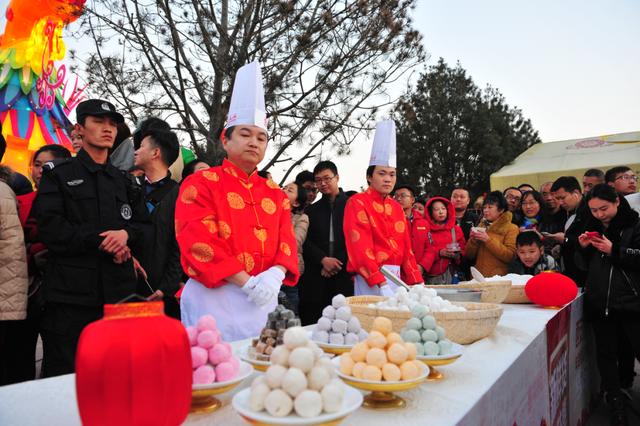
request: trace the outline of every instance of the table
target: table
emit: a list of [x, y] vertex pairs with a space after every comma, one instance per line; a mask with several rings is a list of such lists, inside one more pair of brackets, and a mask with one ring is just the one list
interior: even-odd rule
[[[547, 424], [579, 424], [586, 419], [588, 403], [593, 395], [592, 374], [595, 370], [588, 354], [588, 333], [582, 332], [582, 296], [560, 311], [528, 305], [503, 305], [504, 313], [494, 333], [488, 337], [465, 347], [463, 355], [455, 364], [438, 368], [445, 374], [444, 380], [426, 383], [414, 390], [400, 394], [408, 401], [406, 409], [390, 411], [374, 411], [361, 408], [346, 419], [343, 425], [387, 426], [405, 421], [409, 424], [450, 425], [498, 425], [529, 424], [540, 425], [543, 420]], [[0, 387], [0, 425], [79, 425], [80, 421], [76, 404], [74, 374]], [[219, 411], [206, 415], [189, 415], [185, 425], [247, 425], [230, 405], [232, 394], [218, 396], [225, 405]], [[248, 341], [234, 342], [234, 351], [239, 352], [247, 345]], [[566, 333], [558, 330], [554, 323], [564, 324]], [[555, 336], [553, 348], [548, 344], [549, 335]], [[249, 386], [251, 379], [247, 379], [238, 389]]]

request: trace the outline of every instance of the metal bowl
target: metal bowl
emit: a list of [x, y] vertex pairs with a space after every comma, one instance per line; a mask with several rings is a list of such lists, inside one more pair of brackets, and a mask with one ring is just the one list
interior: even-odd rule
[[481, 302], [482, 291], [478, 290], [462, 289], [436, 289], [437, 295], [444, 299], [451, 301], [464, 302]]

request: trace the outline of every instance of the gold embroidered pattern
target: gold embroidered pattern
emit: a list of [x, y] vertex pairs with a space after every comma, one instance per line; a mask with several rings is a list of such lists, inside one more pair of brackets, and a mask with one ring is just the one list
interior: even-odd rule
[[239, 209], [244, 209], [245, 205], [244, 201], [240, 195], [234, 192], [229, 192], [227, 195], [227, 200], [231, 208], [241, 210]]
[[237, 259], [240, 263], [244, 264], [245, 269], [246, 273], [252, 271], [255, 266], [255, 262], [251, 254], [247, 253], [248, 252], [245, 252], [238, 254]]
[[261, 206], [264, 211], [268, 214], [271, 215], [275, 213], [276, 209], [276, 205], [272, 199], [268, 198], [263, 198], [261, 202]]
[[219, 233], [222, 238], [227, 239], [230, 237], [231, 233], [231, 228], [226, 222], [222, 221], [218, 221]]
[[197, 242], [191, 246], [190, 251], [194, 258], [199, 262], [205, 263], [209, 262], [213, 259], [214, 253], [213, 248], [209, 244], [201, 242]]
[[194, 202], [198, 194], [198, 192], [195, 186], [191, 185], [185, 188], [182, 192], [181, 197], [180, 197], [182, 202], [186, 204], [190, 204]]
[[375, 201], [372, 203], [374, 210], [378, 213], [383, 213], [384, 211], [384, 206], [381, 204]]
[[210, 216], [207, 216], [201, 220], [202, 223], [207, 229], [211, 234], [213, 234], [217, 233], [218, 229], [218, 228], [217, 224], [213, 215], [208, 215]]
[[215, 172], [207, 170], [206, 170], [202, 172], [202, 175], [207, 179], [214, 182], [218, 182], [220, 179], [219, 175]]
[[282, 242], [280, 245], [280, 249], [286, 256], [290, 256], [291, 254], [291, 249], [289, 245], [285, 242]]
[[404, 233], [405, 231], [405, 222], [403, 221], [397, 221], [394, 225], [396, 232], [400, 233]]

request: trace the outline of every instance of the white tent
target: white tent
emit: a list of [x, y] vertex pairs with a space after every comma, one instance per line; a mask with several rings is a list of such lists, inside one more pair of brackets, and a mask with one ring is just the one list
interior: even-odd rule
[[570, 140], [536, 144], [520, 155], [511, 163], [491, 175], [490, 180], [492, 190], [502, 190], [508, 187], [527, 183], [538, 189], [543, 182], [552, 181], [561, 176], [573, 175], [580, 181], [585, 171], [591, 168], [597, 168], [605, 171], [613, 166], [626, 165], [638, 173], [640, 169], [640, 131], [633, 132]]

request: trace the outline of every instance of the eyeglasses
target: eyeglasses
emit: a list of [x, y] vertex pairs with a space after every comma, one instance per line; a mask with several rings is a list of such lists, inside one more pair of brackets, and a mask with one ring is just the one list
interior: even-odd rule
[[537, 201], [530, 201], [522, 203], [523, 208], [525, 206], [534, 206], [538, 204]]
[[334, 176], [321, 178], [315, 178], [314, 181], [316, 185], [323, 184], [327, 184], [331, 182], [336, 176], [335, 174]]
[[638, 177], [635, 175], [628, 175], [624, 174], [615, 178], [615, 180], [622, 179], [622, 180], [626, 180], [634, 182], [636, 182], [638, 181]]
[[409, 194], [400, 193], [402, 194], [396, 194], [394, 195], [394, 199], [399, 199], [410, 198], [413, 196]]
[[513, 201], [520, 201], [521, 199], [521, 197], [519, 197], [511, 195], [507, 195], [505, 198], [508, 200]]

